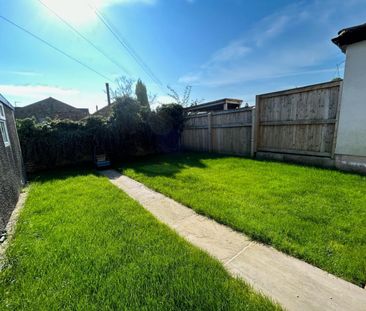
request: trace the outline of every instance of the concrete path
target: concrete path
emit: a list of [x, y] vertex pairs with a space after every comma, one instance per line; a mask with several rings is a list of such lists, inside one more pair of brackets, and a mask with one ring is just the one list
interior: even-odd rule
[[227, 227], [196, 213], [192, 210], [168, 198], [161, 194], [151, 190], [140, 183], [113, 170], [101, 172], [110, 179], [110, 181], [128, 194], [161, 221], [166, 224], [187, 240], [219, 260], [232, 275], [239, 277], [267, 296], [278, 302], [288, 310], [339, 310], [366, 311], [366, 290], [345, 281], [304, 262], [284, 254], [268, 246], [252, 241], [244, 235], [234, 231]]

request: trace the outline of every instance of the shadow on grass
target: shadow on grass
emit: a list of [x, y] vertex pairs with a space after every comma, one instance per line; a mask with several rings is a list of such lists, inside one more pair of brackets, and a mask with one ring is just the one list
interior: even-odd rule
[[[173, 177], [183, 169], [189, 167], [205, 168], [206, 166], [202, 161], [206, 159], [213, 159], [223, 157], [222, 155], [216, 155], [201, 153], [171, 153], [169, 154], [149, 155], [147, 156], [130, 159], [122, 164], [114, 165], [110, 168], [122, 172], [126, 169], [134, 169], [135, 171], [150, 177], [160, 176]], [[75, 166], [63, 167], [32, 173], [28, 173], [28, 180], [31, 182], [38, 182], [43, 183], [55, 180], [63, 180], [74, 177], [92, 175], [97, 176], [101, 176], [98, 170], [92, 165], [82, 165], [80, 166]]]
[[[116, 164], [111, 167], [122, 173], [127, 169], [132, 169], [138, 173], [142, 174], [148, 177], [155, 177], [159, 176], [168, 177], [173, 177], [186, 168], [205, 168], [208, 166], [203, 162], [206, 160], [225, 158], [237, 158], [249, 160], [260, 165], [266, 163], [273, 163], [279, 165], [325, 171], [332, 171], [342, 175], [354, 175], [364, 177], [366, 175], [355, 172], [340, 171], [333, 168], [325, 168], [292, 162], [287, 162], [271, 160], [250, 158], [250, 157], [223, 154], [206, 153], [195, 152], [176, 152], [176, 153], [149, 155], [143, 157], [139, 157], [128, 160], [122, 164]], [[97, 169], [92, 165], [78, 165], [54, 169], [33, 174], [28, 174], [29, 181], [45, 182], [57, 179], [59, 180], [84, 175], [84, 176], [92, 174], [96, 176], [100, 176]]]
[[205, 168], [208, 166], [202, 161], [210, 159], [217, 159], [225, 157], [224, 155], [213, 154], [205, 153], [170, 153], [172, 154], [167, 154], [150, 156], [141, 158], [120, 165], [116, 168], [123, 173], [127, 169], [132, 169], [139, 173], [140, 173], [149, 177], [163, 176], [166, 177], [173, 177], [185, 168], [190, 167], [201, 168]]
[[272, 163], [280, 166], [298, 168], [306, 168], [312, 170], [333, 172], [342, 175], [354, 175], [362, 177], [365, 177], [365, 174], [349, 171], [341, 171], [335, 168], [330, 168], [295, 162], [288, 162], [264, 159], [258, 159], [247, 156], [196, 152], [176, 152], [176, 153], [153, 155], [132, 159], [122, 164], [114, 166], [115, 169], [123, 173], [127, 169], [132, 169], [137, 173], [143, 174], [148, 177], [155, 177], [160, 176], [169, 177], [173, 177], [184, 169], [193, 167], [198, 168], [206, 168], [207, 166], [203, 160], [207, 160], [225, 158], [236, 158], [248, 160], [261, 166], [267, 163]]
[[75, 177], [92, 175], [96, 176], [101, 177], [97, 170], [92, 168], [93, 167], [75, 167], [73, 168], [60, 168], [47, 171], [45, 171], [28, 175], [29, 181], [32, 182], [46, 183], [46, 182], [58, 180], [66, 180], [66, 179]]

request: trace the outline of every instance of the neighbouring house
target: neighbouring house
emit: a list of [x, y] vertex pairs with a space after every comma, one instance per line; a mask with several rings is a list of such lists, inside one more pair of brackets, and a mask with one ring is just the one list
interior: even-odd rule
[[354, 169], [358, 171], [366, 172], [366, 23], [358, 26], [343, 29], [338, 32], [338, 36], [332, 40], [346, 55], [344, 76], [341, 99], [335, 157], [337, 167], [344, 169]]
[[4, 229], [12, 212], [15, 207], [22, 187], [25, 183], [25, 174], [24, 170], [21, 150], [14, 117], [14, 108], [0, 93], [0, 176], [0, 232]]
[[63, 120], [66, 119], [74, 121], [78, 121], [88, 116], [89, 116], [89, 110], [85, 108], [76, 108], [58, 100], [51, 97], [23, 107], [17, 107], [15, 110], [15, 115], [16, 119], [22, 119], [34, 117], [38, 122], [44, 122], [47, 118]]
[[113, 111], [113, 107], [115, 106], [115, 103], [111, 103], [111, 104], [104, 107], [96, 111], [93, 115], [94, 116], [98, 116], [107, 118], [111, 116]]
[[240, 108], [241, 105], [243, 101], [239, 99], [224, 98], [224, 99], [217, 100], [197, 105], [185, 108], [185, 112], [188, 113], [192, 113], [207, 112], [216, 111], [231, 110]]

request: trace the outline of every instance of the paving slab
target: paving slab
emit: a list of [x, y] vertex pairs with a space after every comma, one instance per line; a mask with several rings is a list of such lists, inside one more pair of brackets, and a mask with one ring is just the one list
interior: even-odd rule
[[226, 267], [234, 275], [242, 278], [255, 288], [259, 289], [266, 295], [274, 298], [289, 310], [366, 310], [366, 292], [365, 290], [295, 258], [282, 253], [272, 248], [259, 243], [255, 243], [249, 248], [231, 261]]
[[205, 251], [222, 262], [226, 269], [234, 276], [242, 279], [254, 288], [282, 305], [285, 309], [306, 311], [321, 310], [339, 310], [366, 311], [366, 290], [343, 280], [309, 264], [280, 252], [271, 247], [250, 240], [250, 238], [210, 219], [196, 213], [191, 209], [161, 194], [150, 189], [138, 182], [113, 170], [107, 170], [102, 172], [113, 183], [138, 202], [158, 219], [166, 224], [191, 243]]

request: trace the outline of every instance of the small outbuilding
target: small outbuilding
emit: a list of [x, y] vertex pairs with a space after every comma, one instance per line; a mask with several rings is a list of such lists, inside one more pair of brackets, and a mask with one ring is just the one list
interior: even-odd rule
[[0, 234], [4, 229], [12, 212], [16, 205], [21, 189], [25, 183], [25, 174], [24, 170], [21, 150], [14, 117], [14, 108], [0, 93]]
[[243, 101], [239, 99], [225, 98], [223, 99], [217, 100], [197, 105], [186, 108], [185, 107], [185, 112], [188, 113], [211, 112], [212, 111], [223, 111], [228, 110], [239, 109]]

